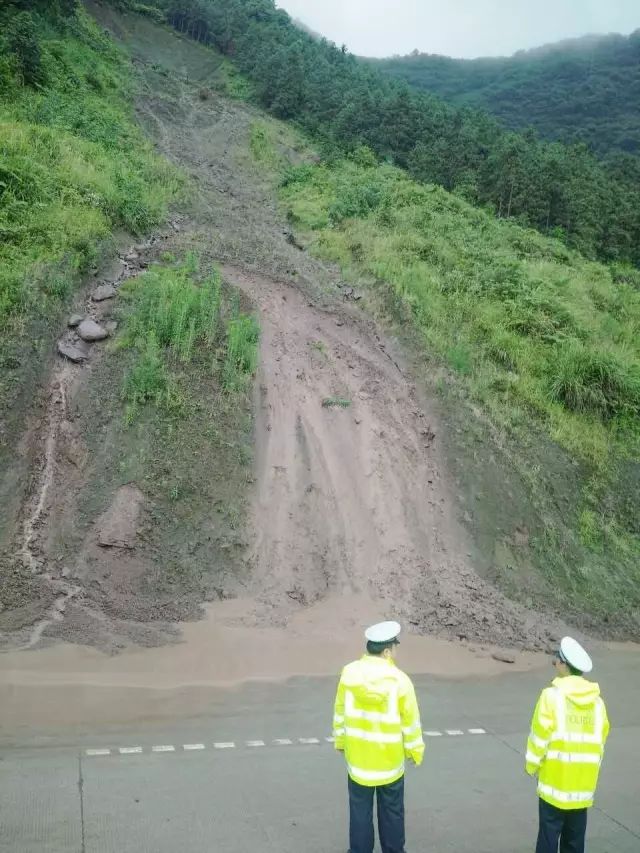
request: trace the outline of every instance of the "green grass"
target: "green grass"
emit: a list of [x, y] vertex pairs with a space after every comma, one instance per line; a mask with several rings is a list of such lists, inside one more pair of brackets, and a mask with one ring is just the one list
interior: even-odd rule
[[[540, 572], [572, 594], [574, 606], [612, 615], [619, 606], [629, 612], [640, 588], [640, 532], [637, 519], [640, 471], [640, 292], [636, 271], [591, 263], [559, 242], [509, 223], [499, 221], [439, 188], [417, 184], [395, 167], [368, 163], [359, 156], [331, 164], [288, 169], [283, 176], [281, 193], [290, 221], [317, 257], [339, 263], [345, 280], [369, 289], [376, 305], [400, 304], [400, 314], [417, 332], [421, 348], [452, 399], [471, 402], [490, 426], [484, 436], [487, 443], [500, 436], [550, 531], [546, 544], [537, 541]], [[550, 461], [526, 456], [536, 433], [560, 448], [582, 483], [564, 519], [551, 497], [554, 480], [563, 476]], [[605, 592], [599, 600], [598, 583]]]
[[256, 121], [251, 125], [249, 145], [251, 153], [257, 163], [267, 167], [276, 168], [279, 164], [280, 159], [277, 152], [272, 136], [271, 128], [264, 122], [260, 121]]
[[6, 76], [0, 96], [0, 331], [6, 337], [20, 334], [36, 313], [49, 313], [68, 296], [81, 273], [94, 262], [99, 244], [119, 228], [138, 234], [147, 231], [163, 219], [167, 202], [177, 191], [181, 182], [174, 169], [155, 155], [135, 124], [130, 104], [132, 85], [126, 60], [83, 11], [65, 32], [58, 32], [45, 21], [36, 18], [36, 30], [41, 50], [43, 83], [37, 87], [23, 86], [17, 73]]
[[244, 390], [255, 373], [258, 361], [259, 326], [254, 316], [234, 316], [229, 322], [227, 334], [227, 348], [223, 372], [223, 385], [226, 390], [233, 391], [240, 391]]
[[255, 86], [244, 76], [240, 74], [229, 60], [224, 59], [221, 63], [220, 70], [223, 77], [223, 93], [228, 97], [238, 101], [248, 102], [255, 99]]
[[136, 419], [142, 406], [151, 403], [171, 414], [183, 414], [193, 371], [214, 375], [227, 393], [239, 393], [246, 390], [257, 368], [259, 327], [254, 317], [240, 313], [236, 294], [225, 296], [219, 273], [215, 269], [203, 276], [198, 257], [190, 252], [183, 263], [170, 266], [157, 266], [126, 283], [121, 290], [123, 302], [123, 326], [117, 345], [134, 353], [133, 362], [125, 378], [122, 392], [128, 423]]
[[335, 165], [290, 169], [284, 178], [282, 192], [292, 223], [307, 234], [317, 255], [340, 263], [348, 276], [365, 275], [391, 284], [399, 297], [410, 307], [413, 320], [423, 333], [425, 345], [455, 371], [469, 377], [470, 386], [498, 418], [506, 423], [520, 414], [534, 417], [573, 454], [604, 466], [623, 447], [636, 453], [640, 436], [636, 425], [640, 409], [640, 293], [633, 283], [614, 281], [610, 269], [585, 260], [559, 243], [509, 223], [498, 222], [439, 188], [419, 185], [391, 166], [365, 167], [347, 160]]
[[638, 362], [625, 351], [601, 351], [574, 339], [563, 346], [549, 369], [550, 391], [552, 399], [562, 403], [568, 410], [589, 414], [595, 413], [607, 420], [627, 414], [637, 416], [640, 404], [640, 371]]

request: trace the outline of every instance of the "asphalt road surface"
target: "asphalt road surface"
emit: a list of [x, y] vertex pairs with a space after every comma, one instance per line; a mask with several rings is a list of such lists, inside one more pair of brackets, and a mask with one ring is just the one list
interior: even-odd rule
[[[335, 680], [297, 679], [284, 683], [254, 683], [215, 694], [209, 714], [172, 723], [135, 723], [135, 727], [92, 730], [90, 723], [77, 729], [33, 732], [2, 730], [0, 744], [0, 850], [18, 853], [194, 853], [209, 851], [281, 853], [344, 853], [347, 848], [346, 774], [341, 760], [328, 740]], [[480, 680], [449, 681], [423, 677], [415, 678], [428, 745], [423, 767], [407, 770], [407, 848], [410, 853], [525, 853], [534, 850], [537, 805], [534, 784], [523, 772], [523, 753], [531, 712], [539, 690], [553, 674], [547, 670]], [[603, 652], [597, 672], [613, 723], [596, 805], [590, 815], [588, 853], [639, 853], [640, 841], [640, 656], [636, 651]]]

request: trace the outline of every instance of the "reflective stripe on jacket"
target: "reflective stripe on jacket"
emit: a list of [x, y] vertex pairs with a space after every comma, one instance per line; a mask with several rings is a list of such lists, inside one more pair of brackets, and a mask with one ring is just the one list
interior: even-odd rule
[[349, 774], [354, 781], [366, 787], [390, 784], [403, 776], [405, 758], [410, 758], [418, 765], [423, 761], [424, 745], [419, 711], [412, 681], [392, 661], [380, 656], [365, 655], [359, 660], [349, 664], [343, 669], [335, 700], [333, 734], [336, 748], [344, 751]]
[[535, 709], [527, 745], [526, 770], [531, 776], [538, 772], [538, 793], [541, 799], [560, 809], [583, 809], [593, 805], [600, 767], [609, 730], [609, 723], [605, 705], [600, 695], [599, 686], [579, 676], [569, 676], [555, 678], [551, 686], [543, 690]]

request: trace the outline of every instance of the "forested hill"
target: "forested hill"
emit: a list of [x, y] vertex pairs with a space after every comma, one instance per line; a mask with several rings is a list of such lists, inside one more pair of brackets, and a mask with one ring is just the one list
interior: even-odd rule
[[[253, 86], [255, 101], [278, 117], [293, 121], [313, 136], [329, 156], [340, 155], [365, 145], [380, 158], [396, 163], [420, 181], [440, 185], [480, 207], [558, 237], [588, 256], [640, 265], [640, 158], [622, 154], [603, 165], [585, 147], [543, 143], [533, 133], [519, 134], [508, 131], [486, 113], [452, 107], [436, 96], [414, 91], [405, 82], [393, 80], [326, 40], [316, 40], [304, 32], [270, 0], [104, 0], [164, 20], [182, 34], [212, 46], [231, 59]], [[8, 31], [8, 46], [13, 70], [0, 68], [0, 74], [21, 73], [33, 47], [31, 9], [36, 13], [45, 0], [18, 0], [23, 11], [19, 28]]]
[[408, 56], [372, 61], [377, 68], [420, 89], [440, 96], [452, 103], [486, 109], [512, 130], [533, 126], [543, 137], [568, 142], [585, 142], [601, 156], [614, 149], [640, 155], [640, 28], [627, 37], [619, 35], [589, 36], [516, 53], [513, 57], [463, 60], [415, 52]]

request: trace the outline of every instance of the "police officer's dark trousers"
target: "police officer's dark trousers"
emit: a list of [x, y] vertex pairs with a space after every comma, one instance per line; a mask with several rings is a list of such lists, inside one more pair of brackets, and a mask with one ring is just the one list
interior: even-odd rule
[[348, 778], [350, 817], [350, 853], [374, 853], [374, 832], [373, 815], [374, 795], [377, 800], [377, 814], [379, 839], [383, 853], [405, 853], [404, 782], [404, 777], [390, 784], [376, 787], [362, 786]]
[[562, 810], [539, 799], [539, 832], [536, 853], [585, 853], [585, 838], [587, 822], [587, 809], [580, 809]]

